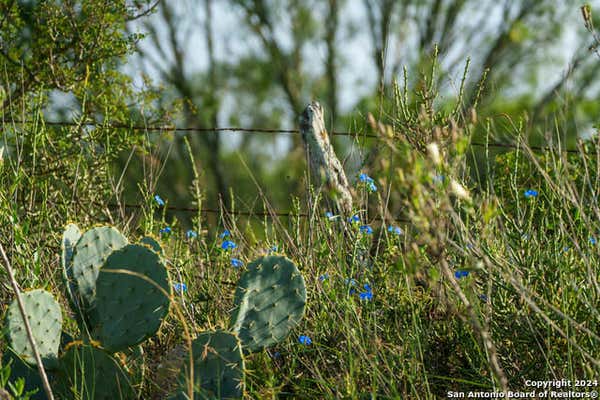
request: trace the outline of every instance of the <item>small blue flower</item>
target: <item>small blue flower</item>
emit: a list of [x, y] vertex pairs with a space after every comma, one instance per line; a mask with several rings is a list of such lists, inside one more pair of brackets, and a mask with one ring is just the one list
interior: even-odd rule
[[188, 239], [192, 239], [197, 237], [198, 235], [196, 231], [193, 230], [189, 230], [186, 232], [186, 236]]
[[481, 294], [478, 296], [481, 301], [485, 303], [487, 303], [489, 299], [488, 298], [485, 294]]
[[359, 229], [361, 233], [367, 234], [371, 234], [373, 233], [373, 229], [368, 225], [361, 225]]
[[298, 339], [301, 344], [305, 345], [309, 346], [308, 345], [312, 344], [312, 341], [310, 337], [306, 335], [300, 335]]
[[348, 218], [348, 222], [352, 223], [356, 223], [360, 221], [360, 216], [359, 218], [358, 214], [353, 215], [352, 217]]
[[272, 358], [277, 359], [281, 357], [281, 356], [280, 352], [276, 351], [272, 354]]
[[347, 278], [346, 277], [345, 283], [350, 286], [356, 286], [357, 284], [357, 283], [355, 279]]
[[466, 249], [470, 250], [474, 248], [474, 245], [470, 243], [469, 243], [467, 244], [466, 245]]
[[373, 179], [370, 177], [365, 173], [361, 173], [359, 176], [359, 180], [362, 182], [366, 182], [368, 183], [373, 182]]
[[221, 248], [224, 250], [229, 250], [234, 249], [238, 246], [232, 241], [226, 240], [221, 244]]
[[373, 179], [366, 174], [365, 173], [361, 173], [359, 176], [359, 180], [367, 184], [370, 192], [374, 192], [377, 191], [377, 187], [375, 184]]
[[161, 198], [158, 194], [154, 196], [154, 199], [158, 206], [164, 206], [165, 204], [162, 198]]
[[350, 288], [349, 293], [349, 295], [352, 295], [356, 293], [357, 292], [356, 289], [352, 288]]
[[460, 279], [469, 275], [469, 271], [463, 270], [457, 270], [454, 275], [455, 275], [456, 279]]
[[435, 183], [443, 183], [445, 178], [444, 175], [438, 174], [437, 174], [432, 177], [432, 181]]
[[597, 242], [595, 238], [593, 237], [589, 237], [589, 242], [591, 245], [595, 245]]
[[244, 264], [241, 260], [236, 258], [232, 258], [231, 261], [231, 265], [236, 268], [238, 268], [244, 265]]
[[225, 229], [220, 235], [220, 239], [221, 238], [229, 237], [231, 234], [229, 230]]
[[538, 192], [536, 190], [530, 189], [524, 192], [524, 196], [527, 198], [533, 198], [538, 196]]
[[167, 227], [160, 229], [159, 233], [164, 234], [169, 234], [173, 231], [172, 230], [169, 226], [165, 226]]
[[328, 219], [332, 219], [335, 218], [334, 214], [331, 212], [329, 211], [325, 213], [325, 215]]
[[372, 300], [373, 296], [372, 290], [371, 286], [368, 283], [363, 285], [365, 291], [360, 293], [359, 296], [360, 300]]
[[399, 227], [398, 226], [394, 226], [390, 225], [388, 228], [388, 232], [389, 232], [393, 233], [397, 235], [401, 235], [403, 234], [403, 230]]
[[187, 291], [187, 285], [184, 283], [174, 283], [173, 286], [174, 290], [179, 293], [183, 293]]
[[324, 274], [320, 276], [319, 275], [319, 280], [322, 282], [328, 279], [330, 274], [326, 273]]
[[366, 301], [372, 300], [373, 296], [372, 292], [368, 291], [366, 292], [361, 292], [359, 295], [360, 300], [368, 300]]
[[564, 246], [562, 250], [564, 251], [562, 252], [568, 252], [570, 248], [569, 246]]
[[276, 245], [272, 245], [274, 246], [271, 246], [268, 252], [270, 254], [278, 251], [278, 246]]

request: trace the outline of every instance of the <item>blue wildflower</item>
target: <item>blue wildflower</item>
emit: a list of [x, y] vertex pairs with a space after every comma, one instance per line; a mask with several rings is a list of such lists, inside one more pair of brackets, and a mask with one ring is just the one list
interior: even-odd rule
[[367, 184], [370, 192], [374, 192], [377, 191], [377, 187], [374, 182], [373, 178], [369, 177], [367, 174], [363, 173], [362, 172], [359, 176], [359, 180]]
[[220, 239], [221, 238], [229, 237], [231, 234], [229, 230], [225, 229], [220, 235]]
[[373, 181], [374, 180], [365, 173], [361, 173], [359, 176], [359, 180], [362, 182], [368, 182], [366, 183], [373, 182]]
[[455, 275], [456, 279], [460, 279], [469, 275], [469, 271], [463, 270], [457, 270], [454, 275]]
[[312, 341], [310, 337], [306, 335], [300, 335], [298, 339], [300, 343], [304, 345], [308, 345], [312, 344]]
[[372, 300], [373, 295], [372, 292], [368, 291], [370, 292], [361, 292], [359, 295], [360, 300]]
[[193, 230], [189, 230], [186, 232], [186, 236], [188, 239], [192, 239], [197, 237], [198, 235], [196, 231]]
[[361, 233], [367, 234], [371, 234], [373, 233], [373, 229], [368, 225], [361, 225], [359, 229]]
[[179, 293], [183, 293], [187, 291], [187, 285], [184, 283], [174, 283], [173, 286], [174, 290]]
[[437, 174], [432, 177], [432, 181], [435, 183], [443, 183], [445, 178], [444, 175], [438, 174]]
[[165, 226], [167, 227], [160, 229], [159, 233], [164, 234], [169, 234], [173, 231], [172, 230], [169, 226]]
[[226, 240], [221, 244], [221, 248], [224, 250], [229, 250], [234, 249], [238, 246], [232, 241]]
[[360, 220], [360, 216], [359, 218], [358, 214], [353, 215], [352, 217], [348, 218], [348, 222], [353, 223], [359, 222]]
[[154, 196], [154, 199], [158, 206], [164, 206], [165, 204], [162, 198], [161, 198], [158, 194]]
[[388, 228], [388, 232], [389, 232], [393, 233], [397, 235], [401, 235], [403, 234], [403, 230], [399, 227], [398, 226], [394, 226], [390, 225]]
[[346, 277], [345, 283], [350, 286], [356, 286], [357, 284], [357, 283], [355, 279], [347, 278]]
[[319, 276], [319, 280], [322, 282], [329, 278], [329, 274], [327, 273], [324, 274]]
[[527, 198], [533, 198], [538, 196], [538, 192], [536, 190], [530, 189], [524, 192], [524, 196]]
[[589, 237], [589, 242], [591, 245], [595, 245], [597, 242], [595, 238], [593, 237]]
[[489, 299], [488, 298], [485, 294], [481, 294], [478, 296], [481, 301], [485, 303], [487, 303]]
[[268, 252], [270, 254], [278, 251], [278, 246], [276, 245], [272, 245], [274, 246], [271, 246]]
[[563, 252], [569, 252], [567, 251], [571, 248], [568, 246], [564, 246], [563, 248]]
[[231, 261], [231, 265], [236, 268], [238, 268], [244, 265], [244, 264], [241, 260], [236, 258], [232, 258]]
[[373, 296], [372, 289], [370, 285], [368, 284], [364, 284], [363, 286], [365, 290], [365, 291], [360, 293], [359, 296], [360, 300], [372, 300]]
[[282, 357], [281, 356], [280, 352], [276, 351], [272, 354], [272, 357], [275, 359]]

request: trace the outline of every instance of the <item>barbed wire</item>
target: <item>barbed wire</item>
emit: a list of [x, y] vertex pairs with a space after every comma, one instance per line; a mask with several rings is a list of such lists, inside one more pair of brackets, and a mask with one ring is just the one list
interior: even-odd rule
[[[168, 125], [162, 125], [158, 126], [152, 125], [148, 126], [136, 125], [131, 125], [119, 123], [73, 122], [47, 121], [13, 120], [11, 121], [3, 121], [3, 123], [11, 123], [19, 125], [33, 124], [40, 123], [49, 126], [72, 127], [78, 127], [82, 126], [99, 128], [128, 129], [135, 131], [170, 132], [185, 132], [208, 133], [227, 132], [243, 134], [282, 134], [295, 135], [300, 134], [299, 129], [265, 128], [261, 127], [252, 128], [244, 127], [209, 127], [205, 128], [197, 127], [180, 127]], [[491, 142], [483, 142], [471, 141], [470, 146], [515, 149], [519, 149], [525, 146], [513, 143]], [[377, 135], [352, 131], [332, 131], [329, 135], [336, 136], [344, 136], [360, 138], [381, 139], [381, 137]], [[542, 152], [556, 150], [548, 146], [541, 146], [527, 145], [531, 150]], [[563, 152], [574, 154], [578, 154], [580, 151], [576, 149], [564, 149]]]
[[[115, 123], [73, 122], [53, 121], [13, 120], [3, 122], [21, 125], [32, 124], [41, 124], [49, 126], [72, 127], [79, 127], [84, 126], [101, 128], [126, 129], [137, 131], [196, 132], [200, 133], [223, 132], [230, 132], [246, 134], [259, 133], [282, 134], [300, 134], [299, 129], [260, 128], [232, 127], [213, 127], [209, 128], [191, 127], [179, 127], [166, 125], [158, 126], [144, 126]], [[294, 217], [307, 218], [311, 216], [307, 213], [292, 211], [250, 211], [209, 208], [166, 206], [160, 206], [170, 211], [210, 214], [220, 214], [256, 217]], [[471, 141], [470, 145], [475, 146], [505, 148], [516, 149], [524, 146], [508, 143], [490, 142], [483, 143]], [[366, 138], [381, 139], [378, 135], [347, 131], [334, 131], [329, 134], [336, 136], [349, 136]], [[120, 204], [111, 203], [106, 205], [110, 209], [128, 208], [133, 209], [142, 209], [145, 205], [139, 204], [124, 203]], [[553, 148], [538, 146], [529, 146], [530, 150], [549, 151]], [[395, 216], [394, 221], [409, 223], [408, 219]], [[578, 154], [578, 150], [566, 149], [565, 152]]]
[[[185, 207], [173, 206], [158, 206], [158, 208], [176, 212], [184, 212], [210, 214], [218, 214], [255, 217], [284, 217], [295, 218], [293, 217], [307, 218], [311, 216], [310, 214], [305, 212], [287, 211], [253, 211], [233, 210], [210, 208]], [[124, 203], [122, 204], [110, 203], [106, 206], [112, 209], [125, 208], [142, 209], [145, 205], [139, 204]], [[409, 223], [410, 221], [406, 218], [396, 217], [392, 220], [399, 222]]]

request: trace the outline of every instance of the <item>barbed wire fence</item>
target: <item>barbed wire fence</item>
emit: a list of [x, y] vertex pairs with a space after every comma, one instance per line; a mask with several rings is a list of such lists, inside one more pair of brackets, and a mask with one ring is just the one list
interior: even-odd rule
[[[59, 127], [85, 127], [111, 129], [126, 129], [134, 131], [159, 132], [183, 132], [204, 134], [225, 132], [243, 134], [273, 134], [300, 135], [300, 129], [290, 129], [255, 127], [250, 128], [246, 127], [181, 127], [170, 125], [139, 125], [116, 123], [82, 122], [50, 121], [40, 120], [11, 120], [2, 122], [6, 124], [23, 125], [38, 124]], [[308, 213], [292, 211], [255, 211], [229, 210], [221, 208], [182, 207], [169, 205], [164, 207], [167, 211], [212, 214], [226, 214], [239, 216], [260, 217], [297, 217], [306, 218], [310, 216]], [[472, 141], [469, 146], [506, 149], [519, 149], [524, 147], [520, 144], [499, 142], [482, 142]], [[333, 136], [349, 137], [381, 140], [380, 136], [364, 132], [342, 131], [332, 131], [328, 133]], [[106, 205], [112, 209], [124, 208], [135, 209], [142, 209], [145, 205], [128, 203], [120, 204], [112, 203]], [[540, 152], [554, 151], [557, 149], [547, 146], [536, 146], [528, 145], [530, 150]], [[577, 149], [562, 149], [564, 153], [579, 154], [581, 150]], [[394, 218], [398, 222], [410, 222], [405, 218]]]

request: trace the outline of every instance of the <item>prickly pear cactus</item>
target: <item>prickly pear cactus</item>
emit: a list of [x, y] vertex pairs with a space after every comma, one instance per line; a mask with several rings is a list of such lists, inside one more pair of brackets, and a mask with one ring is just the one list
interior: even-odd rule
[[[96, 284], [96, 296], [93, 309], [90, 316], [90, 320], [95, 339], [99, 341], [104, 348], [111, 351], [120, 351], [139, 343], [156, 333], [168, 311], [169, 305], [170, 284], [166, 267], [157, 253], [142, 245], [128, 245], [113, 252], [106, 260], [100, 271]], [[126, 270], [132, 274], [120, 272], [113, 270]], [[167, 294], [163, 293], [160, 288]]]
[[231, 329], [238, 334], [246, 351], [254, 352], [277, 342], [285, 338], [293, 327], [298, 324], [303, 315], [306, 301], [306, 291], [304, 279], [295, 265], [288, 259], [282, 256], [268, 256], [257, 259], [248, 265], [248, 270], [242, 275], [237, 286], [234, 299], [234, 308], [231, 318]]
[[[32, 400], [45, 400], [47, 399], [39, 373], [37, 366], [31, 366], [9, 350], [8, 350], [3, 354], [1, 366], [10, 365], [10, 375], [8, 378], [8, 382], [15, 384], [18, 379], [22, 378], [24, 381], [24, 393], [31, 392], [36, 392], [29, 398]], [[47, 369], [46, 374], [50, 384], [53, 385], [55, 380], [54, 372]]]
[[[215, 399], [238, 399], [242, 397], [244, 389], [244, 362], [241, 342], [235, 334], [223, 331], [203, 332], [192, 342], [192, 350], [194, 366], [194, 399], [210, 400]], [[188, 377], [187, 367], [180, 378], [181, 387], [180, 392], [174, 399], [184, 399], [188, 398], [185, 388]]]
[[135, 392], [128, 375], [123, 369], [119, 362], [106, 352], [93, 346], [75, 342], [67, 346], [65, 353], [61, 358], [60, 369], [57, 374], [58, 383], [55, 385], [58, 398], [63, 399], [92, 399], [99, 400], [130, 399], [136, 398]]
[[[43, 362], [47, 368], [52, 368], [55, 364], [60, 342], [62, 323], [62, 316], [60, 306], [49, 292], [39, 289], [23, 292], [21, 296], [35, 342]], [[29, 363], [37, 364], [27, 335], [24, 322], [16, 298], [9, 307], [7, 312], [5, 326], [8, 343], [14, 353]]]
[[163, 255], [163, 251], [162, 247], [157, 239], [151, 236], [145, 236], [140, 240], [140, 244], [143, 244], [149, 246], [153, 250], [158, 253], [158, 254]]
[[102, 226], [93, 228], [84, 233], [76, 244], [72, 260], [72, 264], [73, 276], [76, 282], [79, 296], [83, 301], [84, 308], [88, 308], [93, 302], [96, 292], [96, 280], [100, 269], [109, 255], [115, 250], [120, 249], [128, 243], [127, 239], [116, 229], [110, 226]]
[[78, 310], [79, 308], [76, 296], [77, 287], [75, 285], [75, 281], [73, 276], [72, 261], [74, 251], [76, 243], [78, 242], [82, 235], [81, 231], [79, 229], [75, 224], [68, 224], [63, 232], [61, 261], [63, 278], [68, 299], [73, 310]]

